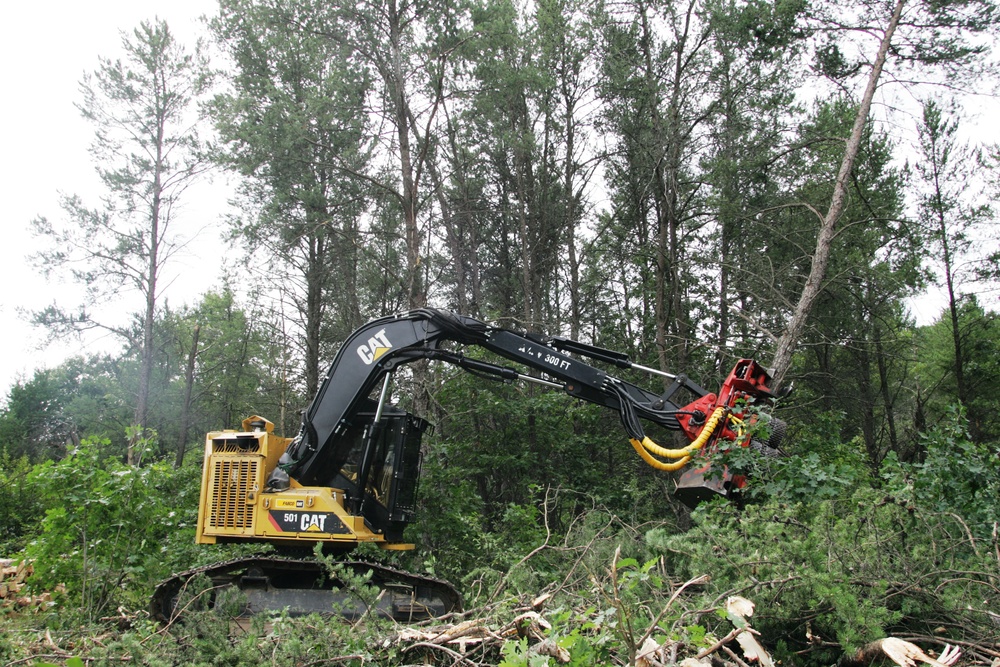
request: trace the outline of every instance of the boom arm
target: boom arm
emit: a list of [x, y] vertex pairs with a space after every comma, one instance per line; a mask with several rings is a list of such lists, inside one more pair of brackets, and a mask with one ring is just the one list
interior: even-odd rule
[[[304, 485], [325, 483], [324, 471], [340, 469], [349, 455], [350, 444], [339, 442], [361, 410], [372, 402], [367, 398], [383, 378], [400, 365], [423, 359], [446, 361], [474, 373], [493, 375], [508, 380], [520, 379], [563, 389], [570, 395], [618, 411], [633, 446], [647, 462], [662, 470], [674, 470], [685, 464], [691, 454], [713, 437], [738, 438], [721, 416], [741, 399], [770, 397], [767, 374], [754, 361], [741, 360], [718, 394], [711, 394], [681, 375], [667, 375], [674, 381], [663, 395], [653, 394], [566, 354], [577, 354], [622, 368], [635, 368], [654, 373], [660, 372], [631, 363], [626, 355], [558, 337], [545, 338], [490, 326], [478, 320], [437, 309], [423, 309], [371, 321], [356, 331], [342, 345], [304, 417], [300, 432], [286, 451], [267, 484], [277, 489], [287, 485], [287, 475]], [[526, 367], [542, 372], [545, 378], [527, 376], [514, 369], [483, 362], [440, 347], [445, 342], [481, 347]], [[673, 450], [663, 449], [645, 437], [640, 420], [646, 420], [672, 430], [682, 430], [694, 442], [685, 449]], [[675, 395], [684, 388], [700, 398], [683, 408], [672, 401]], [[658, 459], [663, 457], [676, 460], [668, 464]]]

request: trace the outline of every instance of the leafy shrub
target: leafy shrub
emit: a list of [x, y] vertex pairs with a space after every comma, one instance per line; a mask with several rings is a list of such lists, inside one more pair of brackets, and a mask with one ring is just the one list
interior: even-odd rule
[[13, 555], [23, 549], [41, 514], [41, 508], [37, 495], [27, 477], [31, 467], [27, 457], [12, 458], [5, 452], [0, 455], [0, 557]]
[[[59, 461], [48, 461], [33, 467], [28, 479], [46, 508], [40, 536], [27, 545], [25, 555], [35, 561], [35, 573], [31, 581], [33, 586], [50, 589], [60, 583], [65, 584], [69, 600], [91, 618], [96, 618], [107, 609], [117, 604], [146, 607], [150, 589], [193, 550], [194, 523], [197, 510], [198, 480], [191, 469], [174, 470], [167, 462], [157, 462], [141, 467], [127, 466], [115, 458], [106, 458], [101, 454], [108, 443], [107, 439], [90, 438]], [[141, 445], [147, 449], [151, 443], [147, 441]]]
[[943, 640], [974, 641], [990, 635], [989, 619], [984, 604], [1000, 581], [997, 562], [968, 535], [962, 521], [953, 516], [926, 511], [865, 485], [839, 497], [792, 504], [771, 500], [741, 509], [724, 503], [710, 503], [694, 512], [695, 526], [683, 536], [656, 529], [646, 533], [647, 543], [664, 555], [668, 570], [679, 577], [708, 572], [713, 580], [707, 596], [714, 599], [739, 591], [756, 602], [758, 610], [754, 623], [767, 643], [779, 646], [778, 657], [792, 658], [791, 652], [808, 652], [812, 664], [832, 664], [842, 652], [891, 634], [931, 634], [938, 627], [946, 629], [937, 635]]
[[926, 454], [921, 462], [906, 464], [890, 455], [883, 469], [883, 478], [889, 490], [899, 499], [931, 511], [951, 514], [965, 522], [976, 536], [984, 539], [989, 538], [1000, 518], [1000, 456], [988, 445], [975, 442], [970, 438], [964, 413], [960, 407], [952, 407], [945, 418], [921, 437], [921, 445]]

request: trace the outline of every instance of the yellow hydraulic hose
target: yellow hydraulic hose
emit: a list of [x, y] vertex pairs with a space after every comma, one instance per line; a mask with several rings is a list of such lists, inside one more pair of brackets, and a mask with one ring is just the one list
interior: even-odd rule
[[747, 430], [747, 426], [744, 420], [734, 416], [730, 414], [729, 422], [736, 426], [735, 430], [736, 434], [739, 439], [742, 439], [745, 434]]
[[671, 463], [664, 463], [654, 458], [642, 445], [637, 439], [630, 439], [630, 443], [632, 444], [636, 451], [645, 462], [654, 468], [663, 471], [674, 471], [679, 469], [689, 462], [691, 456], [686, 456], [678, 460]]
[[[704, 446], [712, 435], [725, 414], [726, 408], [719, 405], [709, 418], [701, 432], [695, 440], [685, 447], [680, 449], [667, 449], [660, 446], [645, 436], [641, 442], [633, 438], [630, 442], [639, 455], [646, 463], [659, 470], [668, 471], [678, 470], [689, 462], [691, 454]], [[657, 460], [653, 455], [665, 458], [679, 459], [671, 463], [667, 463]]]

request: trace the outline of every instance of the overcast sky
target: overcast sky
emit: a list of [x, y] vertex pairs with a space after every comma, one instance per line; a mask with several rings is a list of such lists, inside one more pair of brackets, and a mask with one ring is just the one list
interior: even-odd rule
[[[38, 308], [56, 301], [68, 307], [77, 306], [72, 285], [47, 283], [27, 257], [38, 248], [29, 230], [29, 221], [40, 215], [55, 220], [62, 219], [58, 194], [79, 194], [90, 206], [96, 205], [101, 191], [88, 152], [94, 128], [81, 118], [74, 104], [82, 99], [77, 88], [84, 73], [96, 70], [99, 56], [116, 58], [120, 56], [121, 33], [157, 16], [166, 20], [179, 41], [189, 45], [201, 31], [199, 16], [215, 11], [216, 4], [208, 0], [108, 1], [39, 0], [7, 4], [0, 26], [0, 67], [3, 73], [4, 100], [0, 107], [0, 205], [3, 256], [2, 289], [0, 293], [0, 400], [19, 375], [28, 379], [36, 367], [57, 365], [69, 354], [81, 351], [83, 345], [72, 340], [39, 351], [41, 332], [30, 327], [18, 313], [18, 308]], [[219, 217], [225, 206], [226, 190], [218, 181], [202, 184], [184, 194], [184, 208], [176, 221], [191, 233], [203, 228], [189, 255], [176, 265], [178, 276], [167, 294], [171, 304], [192, 303], [216, 281]], [[142, 304], [132, 299], [120, 312], [136, 311]], [[103, 341], [89, 340], [90, 350]], [[105, 347], [114, 342], [104, 339]]]

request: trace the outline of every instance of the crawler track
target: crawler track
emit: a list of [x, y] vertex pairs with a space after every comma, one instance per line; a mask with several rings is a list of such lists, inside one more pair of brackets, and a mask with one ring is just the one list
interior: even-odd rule
[[176, 574], [160, 583], [156, 588], [151, 600], [151, 616], [163, 623], [171, 622], [182, 616], [187, 608], [185, 592], [193, 596], [200, 591], [187, 590], [192, 579], [202, 574], [213, 584], [198, 607], [219, 607], [224, 600], [238, 600], [237, 616], [244, 617], [266, 611], [288, 609], [292, 615], [301, 615], [316, 612], [356, 619], [367, 613], [375, 613], [403, 623], [436, 618], [461, 609], [461, 597], [451, 584], [442, 580], [413, 574], [377, 564], [360, 561], [345, 561], [339, 562], [346, 570], [360, 576], [371, 576], [367, 583], [381, 590], [371, 609], [363, 598], [327, 573], [323, 565], [315, 561], [276, 557], [254, 556], [200, 567]]

